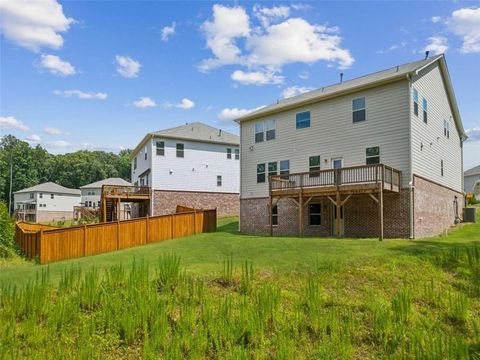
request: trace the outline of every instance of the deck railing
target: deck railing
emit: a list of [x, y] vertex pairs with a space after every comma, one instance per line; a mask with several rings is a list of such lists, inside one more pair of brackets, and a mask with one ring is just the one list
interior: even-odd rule
[[350, 185], [373, 184], [377, 183], [382, 185], [383, 189], [398, 192], [400, 188], [401, 172], [389, 166], [382, 164], [366, 165], [316, 171], [310, 172], [294, 173], [286, 175], [277, 175], [269, 177], [270, 185], [270, 190], [290, 190], [317, 187], [335, 187], [345, 185]]
[[150, 187], [146, 186], [130, 186], [108, 185], [102, 185], [102, 196], [124, 196], [126, 197], [131, 196], [150, 196]]

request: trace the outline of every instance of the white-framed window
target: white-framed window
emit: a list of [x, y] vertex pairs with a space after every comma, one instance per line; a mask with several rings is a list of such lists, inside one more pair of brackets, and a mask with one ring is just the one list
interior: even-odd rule
[[39, 193], [39, 198], [43, 198], [43, 193]]
[[54, 199], [54, 194], [49, 195], [51, 196], [51, 199]]
[[365, 97], [360, 97], [362, 98], [357, 98], [352, 100], [352, 117], [353, 123], [361, 122], [366, 120], [366, 102]]
[[137, 157], [135, 157], [133, 162], [133, 166], [134, 170], [137, 169]]
[[309, 206], [309, 225], [314, 226], [322, 225], [321, 224], [321, 203], [310, 203]]
[[240, 156], [240, 151], [237, 147], [235, 150], [235, 160], [239, 160]]
[[144, 159], [147, 160], [148, 156], [147, 146], [145, 146], [144, 151]]
[[257, 183], [265, 183], [266, 179], [265, 168], [265, 163], [260, 163], [262, 164], [257, 164]]
[[278, 174], [277, 169], [277, 162], [269, 162], [268, 165], [268, 176], [274, 176]]
[[221, 187], [222, 185], [222, 177], [221, 175], [217, 175], [217, 187]]
[[183, 158], [184, 158], [184, 144], [182, 143], [177, 143], [176, 146], [176, 157]]
[[444, 175], [444, 162], [443, 160], [444, 159], [440, 160], [440, 171], [442, 178]]
[[427, 99], [423, 98], [423, 121], [426, 123], [428, 123], [428, 103]]
[[419, 99], [418, 92], [414, 87], [413, 89], [413, 108], [415, 116], [418, 116], [419, 110]]
[[34, 199], [34, 193], [30, 193], [29, 197], [31, 198], [29, 199]]
[[156, 141], [156, 155], [159, 156], [164, 156], [165, 154], [165, 142], [163, 141]]
[[276, 136], [276, 120], [270, 119], [271, 120], [266, 120], [265, 124], [266, 130], [266, 139], [267, 141], [272, 140], [274, 140]]
[[320, 155], [315, 155], [317, 156], [310, 156], [309, 159], [309, 172], [310, 172], [309, 176], [312, 177], [317, 177], [319, 176], [320, 166]]
[[274, 140], [276, 136], [276, 120], [270, 119], [269, 120], [261, 121], [255, 123], [255, 142], [257, 143], [265, 141]]
[[296, 129], [310, 128], [310, 111], [304, 111], [306, 112], [297, 113], [296, 116]]
[[444, 135], [448, 140], [450, 133], [450, 122], [448, 120], [444, 120]]
[[264, 140], [264, 122], [262, 121], [260, 122], [256, 122], [255, 125], [255, 141], [256, 143], [263, 142]]
[[289, 160], [281, 160], [280, 163], [280, 175], [284, 176], [288, 176], [290, 171], [290, 164]]
[[366, 148], [366, 164], [379, 164], [380, 162], [380, 150], [379, 146], [374, 146], [376, 147], [372, 147]]
[[232, 150], [231, 148], [227, 148], [227, 159], [231, 159], [232, 157]]

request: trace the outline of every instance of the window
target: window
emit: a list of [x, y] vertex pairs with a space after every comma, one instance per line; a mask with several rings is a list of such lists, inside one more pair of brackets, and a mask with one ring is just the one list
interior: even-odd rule
[[[321, 174], [319, 174], [320, 168], [320, 157], [319, 155], [317, 156], [310, 156], [309, 159], [309, 165], [310, 177], [317, 177]], [[313, 175], [312, 173], [313, 171]]]
[[137, 157], [135, 157], [134, 160], [133, 166], [134, 170], [137, 169]]
[[276, 123], [276, 121], [274, 120], [267, 120], [266, 123], [266, 141], [275, 139]]
[[232, 150], [231, 148], [227, 148], [227, 159], [231, 159], [232, 157]]
[[262, 122], [259, 122], [255, 123], [255, 141], [256, 143], [265, 141], [264, 140], [264, 123]]
[[54, 194], [51, 194], [51, 199], [54, 199]]
[[450, 130], [450, 122], [448, 120], [444, 120], [444, 136], [448, 138], [447, 139], [449, 138]]
[[366, 120], [366, 112], [365, 97], [361, 97], [363, 98], [354, 99], [352, 102], [353, 119], [353, 123], [364, 121]]
[[156, 141], [156, 155], [159, 156], [164, 156], [165, 154], [165, 145], [164, 141]]
[[441, 176], [443, 177], [444, 175], [444, 162], [442, 159], [440, 163]]
[[43, 193], [40, 193], [39, 196], [39, 198], [43, 198]]
[[240, 153], [238, 148], [236, 149], [235, 150], [235, 160], [239, 160]]
[[310, 111], [306, 111], [308, 112], [297, 113], [296, 116], [296, 129], [310, 128]]
[[313, 203], [309, 204], [309, 225], [321, 225], [321, 204], [319, 203]]
[[263, 121], [255, 123], [255, 141], [256, 143], [261, 142], [265, 139], [266, 141], [275, 139], [276, 133], [275, 134], [276, 128], [276, 121], [274, 120], [268, 120], [264, 122]]
[[278, 224], [278, 206], [276, 205], [272, 207], [272, 224], [273, 226], [277, 226]]
[[99, 200], [97, 206], [97, 207], [101, 208], [100, 207], [101, 202]]
[[419, 99], [418, 98], [418, 91], [415, 89], [413, 89], [413, 95], [414, 113], [417, 117], [418, 115], [419, 106], [418, 103]]
[[257, 164], [257, 183], [265, 183], [265, 163], [261, 163], [263, 164]]
[[268, 165], [268, 176], [273, 176], [277, 175], [277, 162], [269, 162]]
[[219, 175], [217, 177], [217, 186], [220, 187], [222, 186], [222, 177], [223, 176]]
[[426, 124], [427, 122], [427, 116], [428, 106], [428, 102], [424, 97], [423, 99], [423, 120]]
[[366, 164], [379, 164], [380, 162], [380, 151], [378, 146], [374, 147], [366, 148]]
[[30, 199], [34, 199], [34, 193], [30, 193]]
[[289, 164], [289, 160], [284, 160], [280, 161], [280, 175], [287, 176], [288, 178], [290, 168]]
[[144, 154], [144, 159], [147, 160], [148, 154], [147, 156], [147, 151], [145, 151]]
[[184, 156], [184, 144], [180, 143], [177, 143], [176, 146], [176, 157], [178, 157], [183, 158]]

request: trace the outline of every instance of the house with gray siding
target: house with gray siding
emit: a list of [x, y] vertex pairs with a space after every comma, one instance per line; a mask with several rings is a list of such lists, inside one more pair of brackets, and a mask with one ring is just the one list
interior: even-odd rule
[[131, 175], [132, 183], [136, 186], [149, 186], [152, 190], [151, 215], [161, 215], [175, 212], [177, 205], [201, 209], [211, 209], [216, 208], [219, 216], [238, 215], [239, 209], [239, 181], [240, 161], [239, 136], [208, 125], [200, 122], [196, 122], [176, 127], [148, 133], [135, 148], [131, 155]]
[[463, 187], [462, 151], [465, 135], [444, 55], [438, 55], [318, 89], [301, 95], [283, 100], [239, 118], [241, 143], [240, 218], [240, 230], [245, 233], [260, 234], [369, 237], [376, 236], [413, 238], [434, 235], [460, 221], [464, 204]]
[[464, 191], [467, 193], [474, 193], [477, 198], [480, 197], [480, 165], [478, 165], [464, 172]]

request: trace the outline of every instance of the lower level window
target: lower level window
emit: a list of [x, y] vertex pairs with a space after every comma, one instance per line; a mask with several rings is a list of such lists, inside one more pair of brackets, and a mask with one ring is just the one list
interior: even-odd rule
[[321, 225], [321, 204], [319, 203], [314, 203], [309, 205], [309, 225]]
[[277, 224], [278, 226], [278, 207], [276, 204], [272, 209], [272, 225], [276, 226]]
[[366, 164], [379, 164], [380, 162], [380, 151], [378, 146], [374, 147], [366, 148]]
[[290, 165], [289, 160], [284, 160], [280, 161], [280, 175], [284, 176], [284, 178], [288, 178], [288, 176], [290, 172]]
[[257, 183], [265, 183], [266, 178], [265, 173], [265, 163], [261, 164], [257, 164]]
[[217, 178], [217, 186], [220, 187], [222, 186], [222, 176], [218, 175]]

